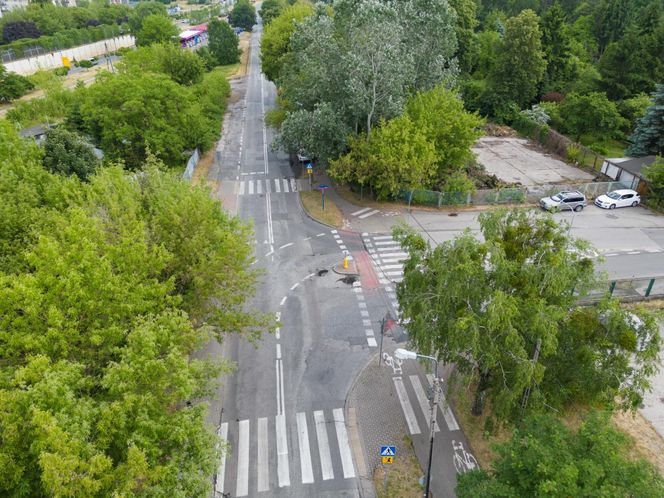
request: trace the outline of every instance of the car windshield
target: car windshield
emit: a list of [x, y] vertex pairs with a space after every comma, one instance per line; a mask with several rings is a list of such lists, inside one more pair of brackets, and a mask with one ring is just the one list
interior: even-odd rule
[[551, 197], [551, 199], [558, 202], [562, 202], [564, 198], [562, 194], [559, 193]]
[[615, 200], [620, 199], [621, 195], [618, 193], [614, 191], [612, 192], [610, 192], [606, 195], [610, 198]]

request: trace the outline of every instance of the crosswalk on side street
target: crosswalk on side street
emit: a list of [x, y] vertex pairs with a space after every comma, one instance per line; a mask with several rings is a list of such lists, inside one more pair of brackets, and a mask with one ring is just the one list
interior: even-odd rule
[[[287, 417], [283, 414], [274, 416], [223, 422], [218, 430], [219, 436], [229, 444], [229, 448], [221, 458], [215, 481], [215, 491], [218, 498], [229, 492], [233, 497], [252, 496], [263, 493], [270, 497], [277, 488], [284, 488], [299, 484], [309, 484], [319, 481], [356, 478], [356, 474], [342, 408], [328, 410], [317, 410], [309, 412], [298, 412], [295, 417]], [[296, 441], [293, 446], [289, 448], [289, 441]]]
[[362, 233], [363, 241], [370, 255], [379, 278], [379, 282], [384, 285], [401, 281], [403, 277], [403, 261], [406, 259], [407, 255], [400, 246], [399, 242], [395, 241], [391, 235], [371, 235], [367, 233]]

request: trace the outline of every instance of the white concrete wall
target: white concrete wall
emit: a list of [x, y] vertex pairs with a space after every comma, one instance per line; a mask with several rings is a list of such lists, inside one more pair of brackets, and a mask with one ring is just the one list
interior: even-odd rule
[[134, 36], [128, 35], [118, 37], [97, 42], [68, 49], [55, 51], [51, 53], [5, 63], [4, 65], [8, 71], [17, 73], [26, 76], [34, 73], [40, 70], [54, 69], [62, 66], [62, 56], [68, 57], [70, 61], [88, 59], [108, 53], [116, 51], [120, 48], [127, 47], [133, 47], [135, 44]]

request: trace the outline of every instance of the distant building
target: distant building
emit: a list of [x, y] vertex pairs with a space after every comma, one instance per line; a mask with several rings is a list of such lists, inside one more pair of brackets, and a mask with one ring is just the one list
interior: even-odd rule
[[202, 25], [193, 26], [179, 34], [181, 48], [196, 50], [202, 46], [206, 46], [208, 42], [208, 37], [207, 24], [200, 24]]

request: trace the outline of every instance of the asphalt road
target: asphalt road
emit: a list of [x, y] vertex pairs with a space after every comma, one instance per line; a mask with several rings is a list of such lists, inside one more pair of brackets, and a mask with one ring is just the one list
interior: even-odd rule
[[274, 104], [275, 89], [260, 73], [259, 46], [260, 26], [253, 32], [249, 75], [246, 79], [246, 107], [243, 117], [230, 122], [227, 132], [240, 135], [239, 163], [221, 164], [219, 178], [229, 193], [236, 196], [235, 204], [240, 217], [253, 223], [256, 235], [256, 265], [264, 271], [253, 306], [262, 311], [276, 314], [280, 324], [277, 334], [265, 336], [255, 345], [240, 337], [230, 337], [221, 348], [211, 349], [238, 364], [236, 373], [224, 379], [221, 404], [214, 403], [209, 422], [220, 425], [220, 434], [229, 441], [230, 452], [220, 464], [215, 483], [216, 497], [228, 492], [233, 498], [244, 496], [358, 496], [357, 473], [344, 417], [344, 403], [351, 382], [371, 352], [351, 284], [345, 283], [329, 269], [342, 260], [342, 246], [351, 251], [361, 246], [361, 239], [337, 233], [310, 220], [302, 213], [289, 164], [285, 157], [270, 150], [271, 132], [264, 127], [264, 111]]

